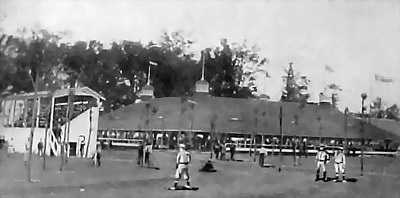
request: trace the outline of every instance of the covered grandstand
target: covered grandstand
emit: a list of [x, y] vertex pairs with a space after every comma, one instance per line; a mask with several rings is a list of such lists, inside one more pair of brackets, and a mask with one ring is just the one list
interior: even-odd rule
[[360, 143], [363, 136], [367, 142], [399, 142], [399, 135], [371, 124], [365, 119], [364, 134], [361, 133], [361, 119], [351, 115], [347, 117], [347, 126], [345, 130], [345, 115], [337, 109], [329, 105], [308, 104], [273, 102], [263, 100], [216, 97], [212, 97], [205, 95], [197, 95], [188, 98], [171, 97], [151, 99], [146, 102], [133, 104], [103, 115], [99, 119], [99, 130], [104, 135], [106, 131], [123, 132], [153, 132], [153, 134], [162, 134], [163, 144], [171, 138], [176, 139], [178, 133], [184, 133], [188, 135], [192, 132], [206, 139], [210, 132], [215, 132], [213, 136], [224, 140], [234, 137], [251, 138], [251, 134], [256, 134], [255, 138], [257, 142], [263, 142], [267, 139], [278, 137], [280, 133], [279, 122], [279, 108], [283, 106], [282, 133], [286, 140], [294, 137], [305, 138], [312, 140], [321, 140], [326, 143], [332, 140], [343, 142], [344, 138], [355, 143]]

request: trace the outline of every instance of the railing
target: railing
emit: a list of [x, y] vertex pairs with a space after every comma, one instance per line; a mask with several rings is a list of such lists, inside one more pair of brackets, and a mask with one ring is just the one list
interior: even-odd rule
[[57, 139], [52, 130], [50, 130], [49, 133], [49, 140], [50, 150], [51, 148], [50, 152], [53, 152], [54, 156], [59, 156], [60, 152], [59, 147], [60, 149], [60, 145]]
[[98, 138], [98, 141], [102, 141], [107, 145], [108, 145], [110, 141], [111, 145], [108, 146], [125, 147], [139, 147], [143, 140], [139, 139], [128, 139], [110, 138]]

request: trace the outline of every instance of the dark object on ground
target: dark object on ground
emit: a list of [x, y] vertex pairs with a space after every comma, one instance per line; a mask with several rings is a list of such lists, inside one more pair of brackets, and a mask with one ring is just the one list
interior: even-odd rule
[[205, 164], [200, 168], [199, 172], [215, 172], [218, 170], [215, 170], [213, 166], [211, 161], [209, 160], [205, 163], [207, 164]]
[[167, 190], [175, 190], [173, 191], [182, 190], [190, 190], [195, 191], [199, 190], [199, 187], [192, 187], [188, 188], [184, 186], [177, 186], [176, 188], [172, 187], [167, 188]]

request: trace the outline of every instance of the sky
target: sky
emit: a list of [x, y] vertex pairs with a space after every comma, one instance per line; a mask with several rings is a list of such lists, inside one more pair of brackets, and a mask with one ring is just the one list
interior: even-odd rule
[[[69, 32], [63, 39], [69, 42], [80, 40], [97, 40], [107, 43], [123, 40], [143, 41], [158, 40], [163, 31], [171, 32], [177, 30], [183, 30], [187, 38], [195, 40], [194, 50], [199, 54], [202, 48], [219, 45], [220, 38], [227, 38], [229, 43], [246, 41], [260, 47], [260, 55], [269, 59], [268, 72], [272, 77], [259, 76], [257, 83], [261, 92], [270, 95], [273, 100], [278, 100], [281, 92], [283, 69], [288, 67], [288, 62], [293, 62], [294, 70], [308, 76], [311, 80], [310, 90], [313, 94], [312, 99], [317, 101], [317, 96], [327, 83], [338, 83], [343, 89], [339, 94], [339, 110], [349, 106], [350, 111], [359, 112], [361, 108], [361, 92], [368, 93], [367, 105], [370, 98], [381, 97], [385, 105], [400, 104], [400, 0], [375, 1], [371, 0], [355, 1], [331, 0], [305, 0], [301, 1], [289, 0], [255, 0], [251, 1], [235, 0], [120, 0], [116, 1], [110, 0], [0, 0], [0, 27], [7, 33], [14, 34], [18, 28], [38, 29], [43, 28], [53, 32]], [[394, 83], [378, 83], [373, 80], [375, 73], [394, 79]], [[325, 65], [329, 65], [335, 72], [325, 72]]]

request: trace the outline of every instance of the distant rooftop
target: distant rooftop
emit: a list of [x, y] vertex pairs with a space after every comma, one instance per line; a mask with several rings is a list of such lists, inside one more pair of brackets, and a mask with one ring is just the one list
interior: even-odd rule
[[[299, 103], [270, 102], [263, 100], [255, 100], [234, 98], [214, 97], [191, 97], [189, 102], [178, 97], [154, 98], [146, 103], [139, 103], [130, 105], [109, 113], [102, 115], [99, 120], [99, 129], [106, 130], [141, 130], [145, 129], [158, 130], [187, 130], [210, 131], [212, 122], [217, 132], [223, 132], [252, 133], [255, 131], [259, 133], [279, 135], [279, 108], [282, 104], [283, 110], [283, 131], [284, 135], [312, 136], [319, 137], [317, 117], [321, 117], [322, 137], [344, 137], [344, 114], [335, 108], [328, 106], [320, 106], [313, 104], [308, 104], [302, 107]], [[365, 138], [378, 139], [399, 139], [399, 134], [366, 123], [364, 132]], [[360, 121], [349, 115], [348, 124], [348, 138], [361, 138]], [[149, 124], [145, 124], [147, 119]]]

